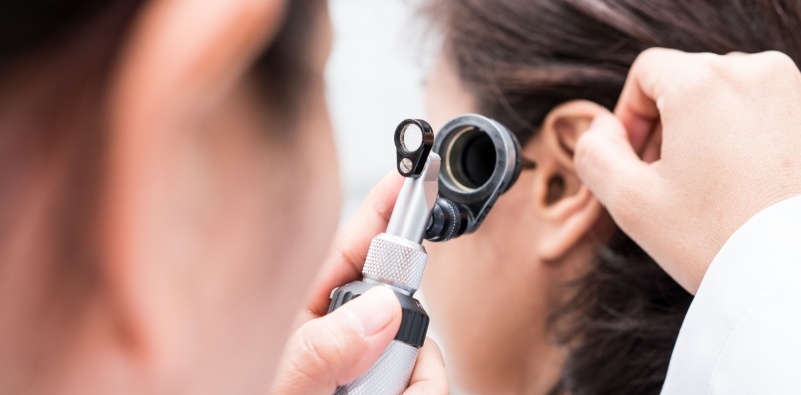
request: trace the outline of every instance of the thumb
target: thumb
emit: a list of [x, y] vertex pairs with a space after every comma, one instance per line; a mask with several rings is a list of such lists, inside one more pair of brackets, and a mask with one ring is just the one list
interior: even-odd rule
[[604, 205], [622, 227], [626, 228], [624, 211], [634, 207], [642, 209], [649, 203], [648, 193], [654, 189], [647, 187], [656, 181], [656, 174], [653, 168], [641, 160], [630, 143], [626, 129], [617, 117], [610, 113], [598, 116], [593, 122], [588, 131], [581, 135], [577, 142], [574, 157], [575, 168], [580, 179]]
[[349, 302], [330, 314], [310, 321], [300, 327], [290, 339], [277, 375], [273, 393], [282, 395], [297, 394], [323, 394], [328, 395], [334, 392], [336, 387], [351, 382], [366, 372], [378, 359], [394, 338], [399, 328], [401, 320], [401, 310], [399, 301], [393, 292], [387, 288], [378, 286], [373, 288], [361, 296]]

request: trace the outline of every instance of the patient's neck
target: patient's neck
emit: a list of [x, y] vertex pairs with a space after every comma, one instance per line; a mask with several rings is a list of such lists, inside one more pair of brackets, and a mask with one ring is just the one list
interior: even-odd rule
[[531, 311], [527, 316], [516, 321], [516, 326], [502, 330], [508, 340], [504, 344], [505, 352], [494, 354], [503, 357], [502, 361], [487, 361], [487, 365], [500, 364], [501, 369], [491, 369], [500, 375], [484, 382], [492, 384], [492, 388], [483, 388], [481, 394], [515, 394], [538, 395], [560, 393], [557, 386], [561, 378], [567, 353], [566, 346], [556, 344], [560, 321], [554, 321], [551, 313], [563, 307], [575, 293], [574, 289], [566, 285], [584, 274], [589, 268], [588, 264], [594, 251], [591, 245], [575, 247], [561, 263], [546, 263], [532, 282], [528, 307]]
[[521, 344], [521, 350], [517, 364], [517, 369], [511, 372], [514, 376], [509, 378], [510, 387], [503, 392], [510, 394], [526, 394], [535, 395], [548, 394], [554, 388], [560, 377], [564, 361], [564, 350], [554, 345], [550, 329], [546, 323], [542, 329], [525, 344]]
[[543, 302], [541, 298], [526, 301], [522, 299], [512, 306], [506, 306], [515, 319], [500, 319], [492, 332], [493, 341], [477, 342], [471, 347], [474, 354], [480, 356], [481, 360], [467, 361], [454, 361], [458, 366], [466, 362], [469, 368], [456, 369], [461, 373], [467, 373], [467, 376], [455, 377], [457, 386], [462, 385], [466, 394], [475, 395], [536, 395], [549, 394], [559, 380], [565, 356], [564, 350], [556, 346], [547, 312], [552, 310], [536, 304]]

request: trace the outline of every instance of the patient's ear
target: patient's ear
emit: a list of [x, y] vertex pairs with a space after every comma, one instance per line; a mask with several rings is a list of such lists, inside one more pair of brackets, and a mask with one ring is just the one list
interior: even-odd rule
[[524, 154], [536, 159], [538, 165], [535, 177], [535, 203], [542, 224], [547, 227], [538, 247], [538, 252], [544, 261], [554, 261], [564, 256], [590, 232], [603, 213], [602, 207], [592, 194], [579, 180], [573, 164], [573, 155], [578, 138], [589, 129], [594, 117], [610, 111], [599, 105], [591, 102], [578, 100], [565, 103], [550, 111], [535, 139], [524, 148]]

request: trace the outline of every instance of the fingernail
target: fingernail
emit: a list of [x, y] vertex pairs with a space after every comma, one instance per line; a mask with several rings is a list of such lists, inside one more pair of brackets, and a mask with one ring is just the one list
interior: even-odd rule
[[392, 291], [382, 286], [376, 286], [351, 302], [344, 305], [357, 321], [361, 324], [363, 336], [371, 336], [379, 332], [392, 322], [392, 321], [399, 312], [397, 307], [399, 304], [398, 299]]

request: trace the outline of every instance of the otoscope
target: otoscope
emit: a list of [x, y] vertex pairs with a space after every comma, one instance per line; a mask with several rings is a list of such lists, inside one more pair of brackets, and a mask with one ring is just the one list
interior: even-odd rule
[[[422, 244], [423, 240], [443, 242], [476, 230], [499, 197], [511, 187], [517, 179], [522, 168], [535, 166], [521, 157], [519, 144], [513, 134], [501, 124], [482, 115], [468, 114], [457, 117], [446, 124], [436, 136], [427, 122], [417, 119], [408, 119], [398, 125], [394, 137], [397, 154], [397, 170], [406, 180], [399, 194], [386, 231], [372, 239], [363, 270], [363, 279], [335, 289], [332, 293], [329, 313], [378, 285], [388, 287], [394, 291], [402, 306], [402, 321], [396, 337], [369, 371], [351, 383], [337, 389], [335, 395], [400, 395], [408, 386], [420, 347], [424, 344], [430, 318], [414, 295], [419, 288], [428, 256]], [[419, 144], [412, 143], [412, 135], [421, 135]]]

